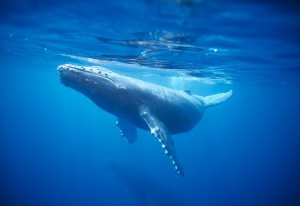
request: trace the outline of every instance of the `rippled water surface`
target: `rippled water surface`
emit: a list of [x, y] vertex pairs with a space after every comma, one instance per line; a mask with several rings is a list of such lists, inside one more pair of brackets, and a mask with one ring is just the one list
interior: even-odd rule
[[[2, 0], [0, 4], [0, 159], [0, 205], [296, 205], [300, 205], [299, 151], [300, 115], [300, 4], [291, 0], [283, 1], [153, 0], [80, 1]], [[118, 73], [180, 90], [190, 90], [192, 94], [206, 95], [233, 90], [233, 95], [226, 103], [208, 109], [200, 123], [190, 132], [173, 136], [177, 152], [186, 174], [184, 178], [178, 176], [161, 150], [159, 143], [146, 132], [139, 130], [137, 143], [130, 145], [121, 137], [115, 123], [115, 117], [101, 110], [85, 97], [60, 84], [56, 68], [65, 63], [87, 66], [92, 65], [104, 66]], [[118, 168], [117, 176], [110, 168]]]

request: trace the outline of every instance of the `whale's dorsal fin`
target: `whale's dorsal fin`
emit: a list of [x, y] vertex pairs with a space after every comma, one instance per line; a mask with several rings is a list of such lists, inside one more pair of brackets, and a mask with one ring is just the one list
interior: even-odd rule
[[120, 118], [117, 119], [116, 125], [119, 127], [121, 136], [125, 137], [128, 143], [134, 143], [136, 141], [137, 137], [137, 131], [136, 126], [124, 119]]
[[191, 90], [187, 89], [186, 89], [182, 91], [184, 91], [184, 92], [190, 95], [191, 95]]
[[166, 155], [170, 157], [174, 166], [176, 171], [182, 176], [184, 175], [184, 172], [179, 162], [174, 145], [173, 141], [167, 129], [163, 123], [153, 114], [152, 113], [149, 108], [145, 106], [141, 106], [139, 109], [139, 114], [140, 116], [145, 122], [148, 126], [152, 135], [158, 138], [159, 142], [161, 142], [161, 143]]

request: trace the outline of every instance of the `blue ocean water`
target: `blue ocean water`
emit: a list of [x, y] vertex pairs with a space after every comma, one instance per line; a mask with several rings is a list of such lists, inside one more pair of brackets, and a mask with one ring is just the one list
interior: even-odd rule
[[[300, 8], [298, 2], [278, 0], [274, 1], [162, 0], [85, 1], [1, 0], [0, 13], [0, 191], [0, 205], [109, 205], [202, 205], [206, 206], [239, 205], [300, 205], [300, 94]], [[129, 144], [121, 137], [115, 124], [116, 118], [100, 109], [86, 97], [60, 83], [56, 68], [65, 63], [103, 66], [123, 74], [180, 90], [189, 89], [193, 94], [208, 95], [233, 90], [233, 96], [223, 104], [207, 109], [200, 123], [190, 132], [173, 136], [178, 155], [185, 172], [185, 177], [178, 176], [165, 156], [158, 141], [145, 131], [139, 130], [137, 143]]]

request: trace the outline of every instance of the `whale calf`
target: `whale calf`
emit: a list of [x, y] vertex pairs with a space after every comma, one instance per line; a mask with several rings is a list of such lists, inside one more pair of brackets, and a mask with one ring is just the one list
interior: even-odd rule
[[137, 137], [136, 127], [150, 131], [152, 135], [158, 139], [166, 155], [169, 156], [176, 171], [183, 176], [184, 172], [178, 158], [171, 135], [190, 131], [200, 120], [206, 108], [226, 101], [232, 94], [231, 90], [225, 93], [221, 93], [204, 97], [192, 94], [189, 90], [180, 91], [115, 73], [106, 68], [98, 66], [92, 66], [86, 67], [69, 64], [59, 65], [57, 69], [59, 73], [61, 82], [66, 86], [74, 89], [88, 97], [98, 106], [102, 109], [114, 115], [118, 118], [117, 125], [121, 131], [121, 135], [125, 137], [130, 144], [135, 141]]

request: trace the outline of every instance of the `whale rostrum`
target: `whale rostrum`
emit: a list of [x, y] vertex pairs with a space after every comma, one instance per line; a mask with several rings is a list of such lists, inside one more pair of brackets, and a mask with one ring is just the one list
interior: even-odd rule
[[212, 106], [219, 104], [227, 100], [232, 94], [232, 90], [225, 93], [220, 93], [209, 96], [201, 96], [192, 94], [189, 90], [180, 91], [137, 79], [115, 73], [106, 68], [98, 66], [93, 66], [85, 67], [69, 64], [59, 65], [58, 70], [61, 81], [64, 85], [72, 88], [83, 94], [93, 101], [100, 108], [114, 115], [118, 118], [117, 125], [120, 129], [120, 133], [129, 143], [133, 143], [137, 137], [136, 128], [147, 130], [158, 139], [166, 155], [170, 157], [176, 171], [183, 176], [184, 172], [182, 167], [179, 161], [171, 135], [190, 131], [200, 120], [206, 108]]

